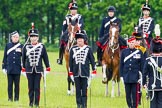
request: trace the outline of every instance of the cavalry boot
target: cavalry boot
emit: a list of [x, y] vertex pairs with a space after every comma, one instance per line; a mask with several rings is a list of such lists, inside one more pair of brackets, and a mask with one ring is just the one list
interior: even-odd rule
[[99, 61], [96, 62], [96, 66], [102, 66], [101, 62], [102, 58], [102, 49], [99, 47], [98, 46], [97, 53], [97, 60]]
[[62, 65], [63, 56], [64, 52], [64, 46], [61, 46], [59, 52], [59, 59], [57, 59], [57, 63], [60, 65]]
[[119, 36], [119, 45], [121, 50], [127, 48], [127, 43], [125, 39]]

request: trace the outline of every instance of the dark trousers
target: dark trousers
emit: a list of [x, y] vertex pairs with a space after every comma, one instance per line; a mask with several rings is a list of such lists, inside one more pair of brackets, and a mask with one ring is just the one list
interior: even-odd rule
[[28, 84], [29, 94], [28, 92], [30, 103], [28, 104], [33, 105], [34, 102], [35, 105], [39, 105], [40, 95], [40, 85], [41, 77], [41, 73], [37, 73], [33, 72], [35, 73], [27, 73]]
[[137, 96], [137, 83], [125, 83], [126, 99], [127, 103], [127, 104], [129, 108], [136, 108], [137, 103], [136, 105], [137, 102], [136, 99], [137, 99], [136, 94]]
[[83, 107], [81, 108], [86, 108], [87, 106], [87, 88], [88, 84], [87, 83], [88, 79], [87, 78], [75, 77], [74, 80], [75, 80], [76, 92], [76, 101], [77, 105], [81, 105]]
[[[152, 101], [150, 101], [150, 108], [162, 108], [162, 91], [155, 91], [154, 93], [154, 97]], [[150, 92], [150, 96], [152, 97], [152, 92]]]
[[17, 101], [19, 100], [19, 88], [20, 78], [20, 74], [7, 74], [8, 82], [8, 98], [11, 100], [13, 100], [13, 83], [14, 85], [14, 100]]

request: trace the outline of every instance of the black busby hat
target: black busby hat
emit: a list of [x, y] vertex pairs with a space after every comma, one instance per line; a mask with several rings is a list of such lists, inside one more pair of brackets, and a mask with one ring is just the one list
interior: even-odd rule
[[146, 4], [144, 4], [142, 8], [142, 10], [149, 10], [150, 12], [151, 7], [150, 9], [150, 5]]
[[116, 10], [114, 6], [109, 6], [107, 10], [108, 12], [112, 11], [113, 12], [117, 11]]
[[30, 29], [29, 31], [29, 35], [32, 36], [38, 36], [39, 35], [39, 31], [36, 29]]
[[15, 35], [19, 36], [19, 33], [17, 31], [13, 31], [15, 32], [10, 33], [11, 38], [13, 36], [17, 36]]
[[77, 3], [73, 2], [75, 3], [70, 3], [69, 5], [69, 9], [72, 10], [77, 10], [78, 8], [78, 7]]
[[82, 31], [77, 31], [75, 35], [75, 37], [76, 39], [81, 38], [83, 38], [85, 41], [86, 37], [86, 33], [85, 30], [80, 30]]
[[153, 53], [158, 53], [162, 52], [162, 39], [158, 39], [156, 38], [152, 40], [151, 47]]
[[140, 33], [133, 32], [132, 36], [135, 36], [136, 40], [142, 40], [142, 33], [138, 32]]

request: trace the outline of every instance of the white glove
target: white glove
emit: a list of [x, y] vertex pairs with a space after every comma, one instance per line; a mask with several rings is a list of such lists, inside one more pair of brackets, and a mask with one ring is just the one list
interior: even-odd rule
[[5, 69], [3, 69], [2, 72], [6, 75], [7, 74], [7, 70]]
[[46, 75], [50, 73], [50, 71], [44, 71], [44, 73], [42, 73], [46, 78]]
[[90, 88], [91, 82], [92, 75], [91, 78], [88, 78], [88, 88]]
[[73, 82], [74, 82], [74, 76], [72, 74], [70, 77]]
[[26, 77], [26, 72], [22, 72], [21, 70], [21, 75], [22, 75]]
[[124, 82], [124, 81], [123, 77], [120, 77], [120, 79], [122, 82], [123, 84]]

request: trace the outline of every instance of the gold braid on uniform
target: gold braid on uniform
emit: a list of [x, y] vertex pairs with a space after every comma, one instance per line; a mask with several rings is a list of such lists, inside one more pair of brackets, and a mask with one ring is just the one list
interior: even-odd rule
[[146, 48], [142, 46], [135, 46], [136, 49], [140, 49], [144, 55], [145, 51], [146, 53]]

